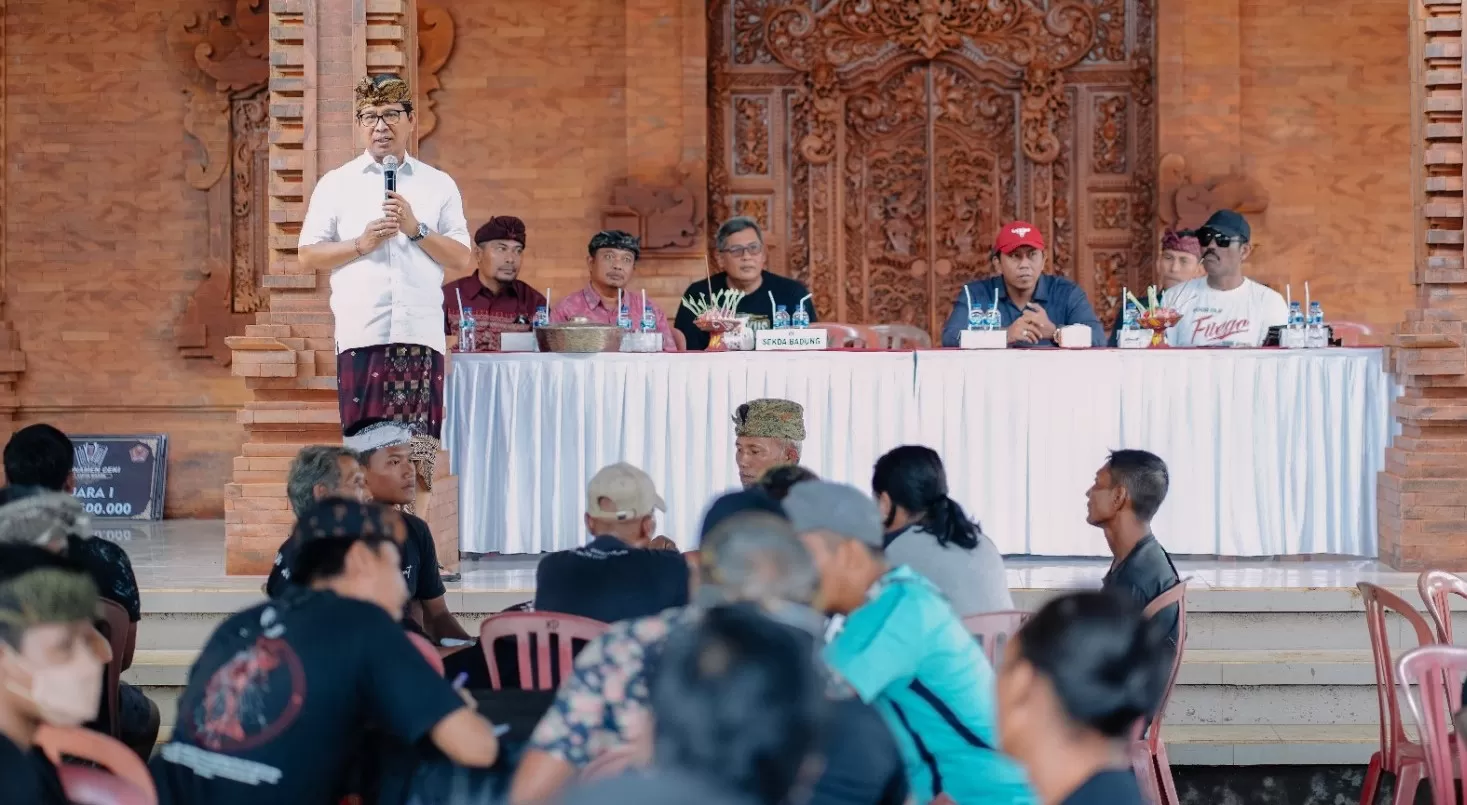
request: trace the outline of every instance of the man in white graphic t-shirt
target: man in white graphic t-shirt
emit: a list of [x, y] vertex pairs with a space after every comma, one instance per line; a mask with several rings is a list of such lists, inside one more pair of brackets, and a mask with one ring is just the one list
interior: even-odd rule
[[1282, 296], [1273, 290], [1244, 276], [1243, 265], [1252, 250], [1249, 225], [1243, 215], [1231, 210], [1222, 210], [1213, 214], [1196, 233], [1201, 246], [1201, 264], [1207, 274], [1170, 289], [1166, 294], [1168, 303], [1182, 315], [1178, 324], [1167, 332], [1167, 343], [1172, 346], [1212, 347], [1216, 346], [1259, 347], [1270, 327], [1287, 323], [1288, 309]]

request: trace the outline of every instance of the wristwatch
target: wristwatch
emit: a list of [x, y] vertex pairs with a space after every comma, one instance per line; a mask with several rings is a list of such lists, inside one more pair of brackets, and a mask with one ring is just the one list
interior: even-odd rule
[[408, 236], [411, 242], [417, 242], [426, 238], [431, 231], [425, 223], [420, 222], [416, 234]]

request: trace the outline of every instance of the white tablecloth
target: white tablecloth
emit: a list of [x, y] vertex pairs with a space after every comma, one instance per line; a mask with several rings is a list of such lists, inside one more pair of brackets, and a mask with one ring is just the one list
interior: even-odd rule
[[953, 493], [1006, 553], [1072, 556], [1105, 555], [1103, 536], [1085, 523], [1085, 492], [1110, 448], [1146, 448], [1168, 460], [1172, 491], [1153, 525], [1172, 553], [1234, 555], [1328, 553], [1374, 556], [1376, 549], [1375, 487], [1389, 437], [1391, 388], [1380, 350], [1145, 350], [1087, 350], [561, 355], [519, 354], [456, 355], [448, 383], [445, 436], [460, 483], [460, 539], [464, 552], [536, 553], [582, 544], [585, 482], [600, 466], [624, 459], [649, 471], [669, 505], [660, 529], [686, 547], [695, 546], [701, 512], [714, 495], [737, 486], [730, 416], [739, 403], [761, 396], [788, 397], [806, 406], [805, 464], [825, 478], [869, 488], [871, 466], [880, 454], [902, 443], [928, 443], [944, 456]]

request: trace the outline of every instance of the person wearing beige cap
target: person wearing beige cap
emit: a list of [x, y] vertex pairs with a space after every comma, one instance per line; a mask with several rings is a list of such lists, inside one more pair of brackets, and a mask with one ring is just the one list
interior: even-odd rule
[[543, 558], [537, 569], [535, 610], [580, 615], [607, 623], [651, 615], [664, 609], [688, 604], [690, 576], [688, 564], [677, 552], [652, 548], [656, 525], [656, 513], [666, 508], [650, 476], [640, 469], [624, 462], [602, 468], [588, 483], [585, 523], [592, 540], [581, 548], [553, 553]]
[[739, 406], [733, 417], [736, 436], [736, 462], [741, 483], [747, 488], [756, 484], [767, 471], [775, 467], [799, 464], [806, 434], [802, 405], [786, 399], [760, 398]]

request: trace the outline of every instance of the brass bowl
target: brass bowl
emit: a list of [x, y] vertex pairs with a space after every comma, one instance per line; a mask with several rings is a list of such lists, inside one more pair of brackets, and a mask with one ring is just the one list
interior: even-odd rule
[[614, 325], [595, 323], [585, 319], [575, 319], [568, 322], [543, 326], [535, 329], [536, 336], [540, 351], [558, 353], [582, 353], [615, 352], [620, 350], [622, 330]]

